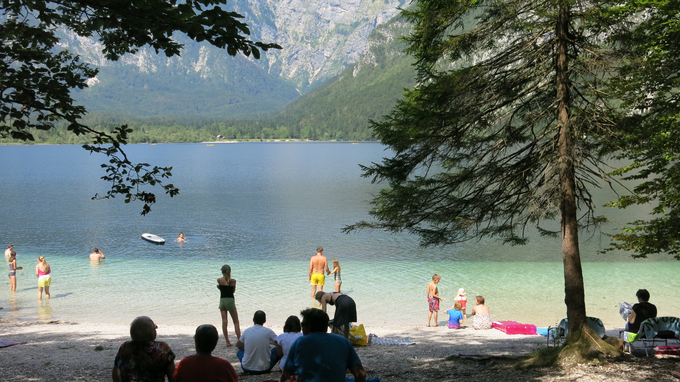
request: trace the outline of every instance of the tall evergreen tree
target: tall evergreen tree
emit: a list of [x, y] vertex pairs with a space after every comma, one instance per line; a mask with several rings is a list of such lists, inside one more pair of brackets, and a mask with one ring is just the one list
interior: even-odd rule
[[[481, 237], [496, 236], [511, 244], [526, 244], [525, 228], [536, 225], [542, 233], [551, 233], [561, 238], [564, 269], [565, 294], [569, 331], [563, 356], [585, 356], [597, 337], [588, 335], [578, 228], [598, 223], [589, 189], [608, 179], [599, 156], [600, 138], [609, 136], [614, 125], [607, 117], [609, 107], [599, 88], [601, 79], [608, 75], [613, 52], [603, 43], [604, 33], [616, 27], [603, 13], [611, 4], [605, 1], [537, 0], [418, 0], [413, 9], [402, 13], [415, 24], [408, 50], [417, 60], [418, 86], [408, 92], [391, 113], [372, 125], [377, 136], [395, 152], [394, 156], [364, 168], [364, 176], [389, 184], [373, 201], [372, 215], [377, 220], [359, 222], [345, 229], [376, 228], [391, 231], [406, 231], [420, 236], [422, 245], [446, 245]], [[556, 217], [561, 219], [561, 227], [549, 227]], [[613, 351], [611, 347], [601, 344], [603, 351]]]

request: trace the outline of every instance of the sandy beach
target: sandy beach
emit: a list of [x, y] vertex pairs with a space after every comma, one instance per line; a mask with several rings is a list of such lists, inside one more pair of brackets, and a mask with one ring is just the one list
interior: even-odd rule
[[[616, 362], [562, 367], [519, 369], [514, 368], [514, 357], [528, 355], [534, 350], [547, 347], [543, 336], [507, 335], [497, 330], [477, 331], [471, 328], [451, 330], [442, 325], [438, 327], [371, 327], [366, 330], [383, 338], [410, 338], [415, 345], [372, 345], [356, 348], [369, 378], [379, 377], [381, 381], [453, 381], [467, 379], [494, 381], [587, 381], [597, 380], [618, 381], [677, 381], [669, 372], [680, 368], [676, 359], [641, 358], [627, 355]], [[0, 340], [26, 343], [0, 349], [0, 381], [110, 381], [113, 362], [120, 344], [129, 338], [129, 327], [125, 325], [59, 322], [26, 322], [0, 319]], [[177, 356], [176, 363], [184, 356], [195, 354], [193, 337], [195, 326], [159, 324], [157, 339], [168, 343]], [[228, 359], [240, 373], [235, 347], [225, 348], [221, 342], [213, 355]], [[241, 381], [259, 382], [280, 377], [279, 371], [264, 375], [239, 377]], [[280, 333], [282, 327], [265, 325]], [[616, 335], [619, 329], [610, 329], [607, 334]]]

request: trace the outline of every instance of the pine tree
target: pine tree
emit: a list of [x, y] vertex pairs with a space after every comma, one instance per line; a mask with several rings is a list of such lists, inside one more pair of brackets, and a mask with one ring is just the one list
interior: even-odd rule
[[[364, 176], [389, 185], [373, 201], [372, 216], [377, 220], [359, 222], [345, 229], [376, 228], [395, 232], [406, 231], [420, 236], [422, 245], [448, 245], [471, 239], [496, 236], [511, 244], [526, 244], [525, 228], [536, 225], [542, 233], [561, 238], [564, 269], [565, 295], [569, 332], [562, 357], [589, 357], [588, 350], [615, 352], [609, 345], [594, 342], [597, 337], [586, 325], [585, 297], [579, 249], [579, 228], [599, 223], [589, 189], [609, 180], [600, 157], [601, 142], [611, 135], [616, 125], [608, 118], [610, 107], [601, 89], [603, 79], [611, 74], [615, 51], [606, 45], [606, 34], [619, 26], [604, 14], [611, 4], [604, 1], [532, 0], [512, 1], [458, 0], [454, 1], [418, 0], [413, 9], [402, 12], [414, 25], [413, 33], [408, 37], [409, 51], [417, 60], [418, 84], [393, 111], [372, 125], [378, 138], [394, 151], [394, 156], [364, 168]], [[549, 229], [555, 218], [560, 218], [560, 228]]]

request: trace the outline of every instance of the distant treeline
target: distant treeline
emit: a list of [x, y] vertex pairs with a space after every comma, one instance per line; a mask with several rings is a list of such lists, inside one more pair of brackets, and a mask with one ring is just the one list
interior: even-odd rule
[[[94, 129], [107, 132], [112, 131], [114, 127], [126, 124], [133, 129], [127, 143], [177, 143], [215, 141], [219, 135], [226, 140], [255, 140], [286, 139], [332, 140], [373, 140], [372, 135], [368, 128], [358, 130], [353, 127], [344, 130], [330, 130], [324, 127], [314, 127], [310, 126], [300, 127], [296, 123], [288, 126], [277, 124], [273, 118], [256, 120], [219, 121], [199, 120], [188, 117], [183, 120], [178, 120], [154, 117], [144, 119], [111, 115], [95, 114], [89, 114], [84, 123]], [[22, 144], [26, 143], [45, 144], [82, 144], [91, 143], [91, 139], [85, 135], [77, 136], [67, 130], [66, 125], [60, 125], [56, 128], [48, 131], [36, 130], [31, 132], [35, 138], [35, 142], [27, 142], [9, 139], [0, 140], [3, 144]]]

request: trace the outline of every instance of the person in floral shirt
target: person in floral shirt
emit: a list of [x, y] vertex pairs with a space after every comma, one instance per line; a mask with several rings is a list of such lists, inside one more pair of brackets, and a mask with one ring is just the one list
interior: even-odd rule
[[149, 317], [141, 316], [134, 319], [130, 328], [131, 341], [127, 341], [122, 344], [115, 358], [112, 376], [113, 382], [130, 382], [134, 381], [147, 382], [164, 382], [166, 375], [171, 382], [175, 367], [174, 361], [175, 355], [166, 342], [155, 341], [157, 327]]

